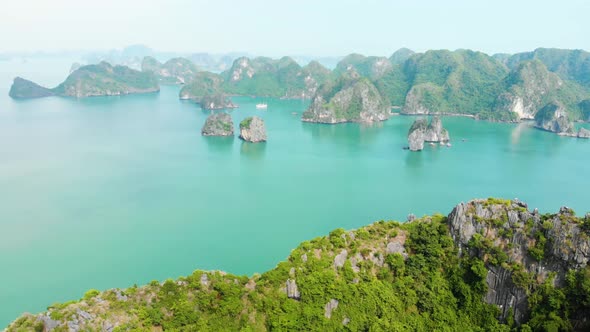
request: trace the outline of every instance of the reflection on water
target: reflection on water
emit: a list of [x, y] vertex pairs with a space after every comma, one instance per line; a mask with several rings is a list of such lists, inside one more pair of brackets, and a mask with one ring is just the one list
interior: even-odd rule
[[240, 151], [241, 156], [254, 160], [260, 160], [264, 158], [266, 149], [266, 142], [254, 143], [250, 142], [242, 141]]
[[325, 124], [302, 122], [302, 127], [304, 131], [310, 133], [312, 137], [316, 140], [335, 142], [345, 144], [369, 143], [374, 142], [378, 135], [383, 132], [381, 130], [384, 124], [380, 122], [369, 124], [350, 123], [330, 124]]
[[511, 135], [511, 141], [513, 145], [518, 143], [520, 139], [522, 132], [527, 128], [531, 126], [532, 125], [528, 122], [521, 122], [512, 130]]
[[224, 152], [231, 151], [235, 140], [234, 136], [202, 136], [202, 138], [207, 144], [207, 146], [210, 152]]
[[424, 164], [424, 156], [425, 152], [421, 151], [413, 152], [409, 150], [404, 150], [405, 153], [406, 151], [406, 160], [405, 158], [407, 169], [412, 170], [414, 170], [422, 168]]

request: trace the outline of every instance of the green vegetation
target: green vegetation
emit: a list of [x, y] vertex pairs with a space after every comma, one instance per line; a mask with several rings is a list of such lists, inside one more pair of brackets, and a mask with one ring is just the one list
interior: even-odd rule
[[162, 84], [187, 84], [192, 82], [199, 70], [195, 64], [186, 58], [179, 57], [170, 59], [163, 64], [158, 61], [154, 58], [146, 55], [143, 60], [141, 66], [142, 72], [149, 72], [156, 76]]
[[207, 95], [213, 95], [217, 94], [222, 93], [223, 90], [221, 86], [223, 82], [223, 80], [221, 76], [217, 74], [206, 72], [198, 72], [195, 76], [190, 84], [184, 85], [180, 91], [179, 95], [181, 99], [188, 99], [199, 100]]
[[329, 80], [331, 76], [330, 71], [325, 68], [315, 61], [304, 67], [299, 66], [294, 60], [289, 57], [284, 57], [278, 60], [262, 57], [250, 59], [244, 57], [236, 60], [231, 68], [220, 75], [223, 77], [223, 91], [230, 94], [298, 98], [304, 96], [308, 98], [312, 97], [319, 85]]
[[249, 118], [246, 118], [240, 122], [240, 128], [246, 128], [246, 129], [250, 128], [250, 125], [253, 119], [252, 117], [247, 117]]
[[[509, 228], [506, 219], [502, 213], [499, 219], [477, 219], [487, 228], [475, 234], [460, 253], [458, 245], [450, 235], [448, 217], [436, 215], [405, 223], [380, 221], [354, 231], [336, 229], [326, 236], [301, 243], [288, 258], [266, 273], [249, 277], [214, 272], [196, 271], [187, 277], [161, 282], [154, 281], [143, 287], [134, 286], [126, 290], [88, 291], [81, 300], [48, 307], [51, 319], [62, 322], [73, 319], [83, 311], [95, 317], [81, 326], [83, 330], [101, 329], [105, 321], [117, 324], [116, 331], [150, 331], [154, 328], [169, 331], [250, 331], [283, 330], [328, 331], [336, 330], [365, 331], [562, 331], [572, 330], [574, 320], [579, 322], [590, 309], [590, 267], [569, 271], [561, 288], [554, 286], [554, 273], [543, 279], [517, 262], [508, 254], [506, 238], [494, 238], [494, 230]], [[528, 294], [529, 315], [517, 327], [511, 310], [505, 322], [500, 320], [500, 308], [482, 301], [488, 290], [487, 277], [491, 269], [504, 269], [510, 273], [512, 282]], [[547, 221], [558, 216], [546, 215], [529, 227], [536, 230], [532, 236], [536, 243], [532, 250], [544, 248], [549, 242], [543, 239], [552, 228]], [[14, 322], [7, 331], [41, 331], [44, 327], [33, 315], [25, 315]], [[511, 201], [491, 198], [480, 202], [485, 210], [506, 212], [518, 206]], [[292, 281], [296, 286], [298, 294], [289, 298], [286, 289]], [[517, 222], [511, 232], [522, 232], [526, 227]], [[63, 323], [54, 331], [65, 331], [68, 327]], [[338, 302], [329, 312], [327, 304]], [[583, 221], [572, 219], [573, 224], [578, 225]], [[240, 125], [247, 125], [247, 119]]]
[[69, 75], [67, 79], [57, 87], [52, 89], [55, 94], [67, 96], [82, 97], [108, 95], [114, 95], [143, 92], [151, 92], [160, 90], [157, 78], [152, 73], [136, 71], [125, 66], [112, 66], [104, 61], [99, 64], [83, 66]]

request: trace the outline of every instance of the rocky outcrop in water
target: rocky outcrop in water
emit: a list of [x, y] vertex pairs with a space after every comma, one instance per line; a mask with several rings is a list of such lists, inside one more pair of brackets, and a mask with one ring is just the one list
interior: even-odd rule
[[391, 116], [389, 104], [383, 98], [373, 84], [368, 79], [353, 79], [350, 80], [346, 79], [342, 80], [339, 84], [322, 87], [321, 91], [314, 97], [310, 106], [302, 115], [302, 121], [332, 124], [347, 122], [355, 122], [368, 123], [386, 120]]
[[240, 138], [246, 141], [255, 143], [259, 142], [263, 142], [267, 140], [266, 128], [264, 122], [261, 118], [255, 116], [253, 117], [249, 117], [240, 122]]
[[535, 116], [535, 127], [562, 135], [574, 136], [575, 135], [573, 122], [571, 121], [565, 108], [563, 105], [557, 102], [552, 102], [543, 107]]
[[434, 116], [429, 125], [426, 119], [422, 118], [415, 120], [408, 133], [408, 137], [409, 149], [412, 151], [418, 151], [422, 150], [424, 146], [424, 142], [448, 142], [450, 139], [448, 131], [443, 128], [441, 119], [437, 116]]
[[13, 83], [9, 92], [9, 96], [16, 99], [21, 99], [38, 98], [52, 96], [56, 94], [50, 89], [41, 86], [31, 81], [24, 79], [20, 77], [16, 77]]
[[[448, 220], [452, 237], [459, 247], [460, 254], [480, 257], [486, 261], [488, 290], [484, 300], [499, 307], [504, 320], [513, 313], [516, 323], [524, 321], [528, 314], [528, 289], [523, 286], [523, 277], [540, 283], [551, 276], [555, 275], [554, 284], [563, 287], [568, 270], [585, 267], [590, 259], [590, 238], [581, 230], [579, 221], [571, 209], [564, 207], [560, 209], [559, 213], [550, 217], [542, 215], [537, 211], [530, 212], [527, 205], [521, 201], [492, 200], [488, 199], [459, 204], [450, 214]], [[506, 256], [500, 255], [493, 252], [504, 252]]]
[[580, 128], [577, 136], [580, 138], [590, 138], [590, 130], [584, 128]]
[[199, 103], [202, 109], [207, 110], [214, 110], [231, 109], [239, 107], [232, 102], [230, 98], [223, 94], [215, 94], [213, 95], [207, 95], [202, 98]]
[[448, 131], [443, 127], [441, 118], [438, 116], [434, 116], [431, 121], [427, 128], [423, 139], [427, 142], [448, 142], [450, 139]]
[[231, 115], [224, 113], [214, 113], [207, 118], [205, 123], [201, 131], [203, 136], [233, 136], [234, 130], [233, 121]]
[[414, 122], [410, 128], [408, 133], [408, 137], [409, 149], [412, 151], [419, 151], [423, 149], [424, 145], [426, 128], [427, 128], [427, 120], [422, 118], [414, 121]]

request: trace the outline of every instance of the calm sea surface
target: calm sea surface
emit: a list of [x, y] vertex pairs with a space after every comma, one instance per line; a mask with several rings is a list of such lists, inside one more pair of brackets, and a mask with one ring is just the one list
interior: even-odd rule
[[[87, 289], [123, 287], [187, 275], [195, 269], [218, 269], [241, 275], [269, 270], [299, 243], [338, 228], [355, 228], [382, 219], [404, 220], [408, 214], [449, 213], [456, 203], [479, 197], [517, 197], [546, 213], [566, 204], [581, 214], [590, 210], [590, 140], [561, 137], [522, 125], [479, 122], [464, 118], [443, 118], [453, 140], [452, 148], [436, 146], [415, 154], [402, 149], [412, 117], [399, 116], [370, 127], [357, 124], [325, 125], [303, 123], [299, 120], [307, 102], [242, 97], [234, 99], [241, 107], [231, 112], [236, 127], [245, 116], [256, 115], [265, 119], [269, 142], [261, 144], [244, 143], [237, 138], [203, 138], [199, 132], [208, 114], [193, 103], [178, 101], [178, 87], [163, 87], [159, 94], [81, 99], [49, 98], [16, 102], [7, 96], [13, 76], [20, 75], [53, 87], [62, 80], [72, 60], [44, 59], [25, 62], [18, 60], [0, 62], [0, 328], [25, 311], [38, 312], [53, 302], [80, 298]], [[268, 111], [255, 110], [255, 103], [268, 101]]]

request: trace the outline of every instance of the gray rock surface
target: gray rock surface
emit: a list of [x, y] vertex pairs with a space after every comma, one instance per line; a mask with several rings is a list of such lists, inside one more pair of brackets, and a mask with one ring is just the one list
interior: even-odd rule
[[448, 131], [443, 128], [442, 122], [439, 116], [434, 116], [428, 125], [426, 119], [422, 118], [415, 120], [408, 132], [408, 137], [409, 149], [412, 151], [421, 151], [424, 147], [424, 142], [448, 142], [450, 139]]
[[307, 122], [313, 122], [333, 124], [347, 122], [360, 122], [367, 123], [387, 120], [391, 115], [389, 104], [382, 97], [378, 90], [371, 82], [366, 79], [358, 79], [358, 80], [350, 82], [330, 97], [331, 94], [324, 95], [319, 93], [314, 97], [310, 106], [302, 115], [302, 121]]
[[234, 130], [233, 121], [231, 115], [224, 113], [214, 113], [207, 118], [205, 123], [201, 131], [203, 136], [234, 136]]
[[249, 117], [243, 120], [240, 124], [240, 138], [246, 141], [255, 143], [259, 142], [263, 142], [267, 140], [266, 130], [264, 122], [261, 118], [255, 116], [253, 117]]
[[557, 102], [553, 102], [546, 105], [540, 110], [539, 110], [535, 116], [535, 126], [538, 128], [559, 134], [574, 135], [574, 127], [573, 122], [569, 118], [566, 110], [564, 106]]
[[200, 281], [201, 285], [207, 287], [209, 285], [209, 281], [208, 276], [206, 273], [203, 273], [200, 278]]
[[347, 250], [342, 250], [339, 254], [335, 256], [334, 261], [334, 267], [339, 268], [344, 266], [344, 264], [346, 261], [348, 253]]
[[239, 107], [232, 102], [230, 98], [223, 94], [219, 93], [218, 94], [206, 95], [201, 98], [199, 103], [202, 109], [207, 110], [214, 110], [231, 109]]
[[425, 134], [427, 126], [427, 122], [426, 119], [421, 118], [416, 120], [415, 120], [410, 129], [408, 133], [408, 137], [409, 149], [412, 151], [419, 151], [424, 148]]
[[450, 139], [448, 131], [443, 127], [441, 119], [439, 116], [434, 116], [431, 120], [430, 124], [428, 126], [424, 135], [424, 140], [427, 142], [448, 142]]
[[299, 300], [300, 298], [300, 293], [298, 289], [298, 287], [295, 280], [293, 279], [288, 279], [286, 282], [286, 291], [288, 298]]
[[[486, 238], [491, 239], [494, 245], [503, 249], [508, 255], [509, 262], [519, 263], [526, 272], [532, 273], [534, 280], [541, 281], [546, 279], [550, 273], [555, 273], [555, 285], [564, 285], [566, 271], [586, 266], [590, 258], [590, 239], [580, 229], [579, 225], [570, 218], [574, 215], [570, 209], [563, 207], [556, 216], [544, 221], [539, 213], [531, 213], [525, 203], [514, 201], [501, 203], [484, 200], [475, 200], [466, 204], [462, 203], [455, 207], [448, 218], [451, 234], [462, 255], [478, 256], [483, 258], [485, 254], [478, 249], [470, 246], [470, 240], [477, 234], [486, 234]], [[488, 263], [485, 264], [488, 270], [487, 278], [488, 290], [484, 300], [488, 303], [497, 305], [501, 311], [501, 316], [504, 320], [512, 312], [517, 323], [524, 321], [528, 313], [528, 302], [527, 292], [514, 283], [511, 270], [505, 266]], [[533, 235], [540, 231], [547, 239], [544, 257], [539, 261], [530, 255], [529, 250], [536, 240]], [[498, 234], [498, 229], [509, 229], [512, 235], [509, 239]], [[491, 219], [504, 221], [504, 225], [494, 225], [485, 221]]]
[[584, 128], [580, 128], [577, 135], [580, 138], [590, 138], [590, 130]]
[[335, 299], [331, 299], [325, 306], [325, 317], [329, 319], [331, 318], [332, 314], [333, 311], [338, 307], [339, 301]]
[[57, 327], [61, 325], [61, 322], [56, 320], [51, 319], [50, 314], [49, 312], [44, 315], [38, 315], [37, 320], [41, 321], [44, 323], [44, 327], [45, 331], [51, 331]]

